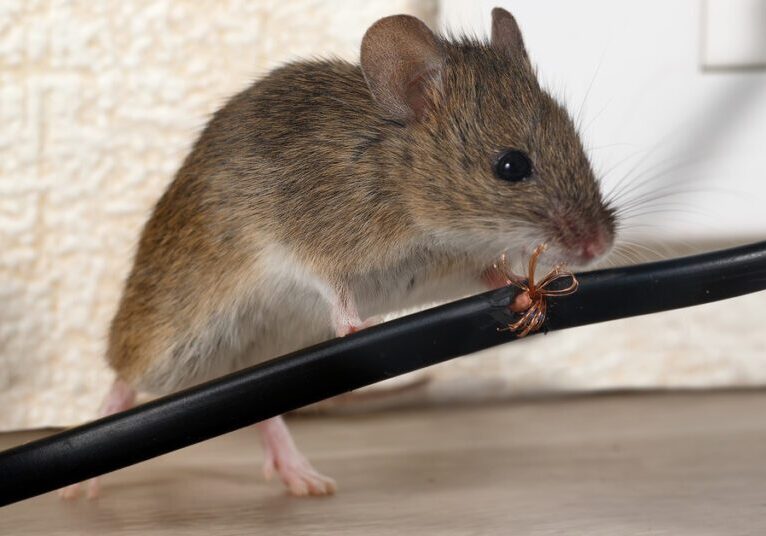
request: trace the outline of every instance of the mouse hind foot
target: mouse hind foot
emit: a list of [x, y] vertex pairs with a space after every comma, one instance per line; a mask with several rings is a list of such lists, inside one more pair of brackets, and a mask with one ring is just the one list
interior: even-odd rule
[[[114, 382], [99, 411], [99, 418], [105, 417], [131, 408], [135, 405], [136, 394], [135, 390], [126, 382], [118, 378]], [[67, 486], [58, 490], [58, 494], [60, 498], [68, 500], [74, 499], [78, 497], [82, 487], [87, 487], [86, 495], [88, 499], [94, 499], [98, 497], [100, 493], [100, 479], [97, 477], [89, 480], [85, 483], [78, 483]]]
[[271, 480], [275, 473], [279, 476], [292, 495], [299, 496], [305, 496], [309, 495], [320, 496], [333, 494], [337, 488], [335, 481], [331, 478], [320, 474], [297, 448], [282, 417], [274, 417], [256, 425], [261, 435], [265, 453], [265, 459], [263, 469], [265, 480]]
[[90, 500], [98, 498], [100, 494], [100, 477], [90, 479], [86, 482], [72, 484], [63, 488], [59, 489], [57, 493], [60, 498], [66, 500], [72, 500], [78, 498], [83, 487], [87, 488], [86, 497]]

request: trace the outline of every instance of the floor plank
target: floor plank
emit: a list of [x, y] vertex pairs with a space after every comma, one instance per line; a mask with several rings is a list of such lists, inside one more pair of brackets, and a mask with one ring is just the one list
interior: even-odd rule
[[[0, 535], [138, 534], [183, 535], [285, 534], [289, 535], [490, 534], [550, 535], [741, 535], [766, 533], [766, 391], [740, 392], [616, 395], [524, 401], [498, 406], [401, 411], [393, 413], [293, 419], [290, 423], [299, 444], [321, 470], [337, 478], [341, 492], [329, 499], [296, 499], [287, 497], [276, 483], [264, 483], [259, 475], [260, 451], [257, 436], [251, 428], [108, 475], [98, 501], [60, 502], [53, 493], [0, 509]], [[1, 449], [31, 439], [34, 434], [0, 434]]]

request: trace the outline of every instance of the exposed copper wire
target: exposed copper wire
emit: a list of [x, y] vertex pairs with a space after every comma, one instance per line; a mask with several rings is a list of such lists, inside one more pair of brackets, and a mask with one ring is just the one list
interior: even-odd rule
[[[521, 314], [520, 318], [503, 329], [513, 331], [520, 338], [537, 331], [542, 327], [546, 318], [548, 297], [557, 297], [572, 294], [578, 289], [579, 283], [573, 273], [564, 269], [563, 265], [557, 265], [537, 283], [535, 279], [535, 273], [539, 257], [547, 248], [546, 243], [537, 246], [530, 257], [528, 265], [528, 274], [526, 279], [513, 273], [507, 269], [505, 256], [501, 257], [499, 264], [495, 263], [494, 267], [506, 274], [508, 285], [512, 285], [522, 290], [511, 306], [511, 310]], [[572, 282], [568, 287], [561, 289], [552, 289], [548, 288], [553, 282], [563, 278], [571, 278]]]

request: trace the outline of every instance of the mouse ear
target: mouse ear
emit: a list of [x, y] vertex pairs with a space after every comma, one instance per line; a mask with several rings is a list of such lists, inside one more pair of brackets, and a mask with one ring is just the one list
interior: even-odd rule
[[397, 120], [408, 122], [421, 119], [427, 110], [429, 85], [440, 83], [444, 61], [438, 40], [426, 25], [415, 17], [404, 15], [397, 15], [380, 19], [368, 29], [362, 41], [361, 50], [361, 66], [368, 86], [376, 102]]
[[515, 19], [508, 11], [499, 7], [495, 7], [492, 11], [491, 46], [504, 52], [513, 57], [521, 57], [528, 62], [528, 59], [521, 32]]

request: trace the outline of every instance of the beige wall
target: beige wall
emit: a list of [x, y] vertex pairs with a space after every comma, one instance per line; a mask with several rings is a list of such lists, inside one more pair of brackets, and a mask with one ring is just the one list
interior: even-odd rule
[[[433, 20], [436, 3], [429, 1], [188, 0], [3, 0], [0, 4], [0, 429], [70, 424], [91, 418], [111, 378], [102, 360], [104, 337], [140, 226], [204, 121], [228, 96], [268, 68], [290, 57], [334, 53], [354, 58], [364, 29], [379, 16], [407, 10]], [[417, 377], [431, 379], [408, 393], [418, 400], [499, 397], [517, 393], [628, 387], [742, 385], [766, 383], [766, 338], [759, 328], [766, 297], [762, 294], [726, 304], [554, 334], [422, 372]]]

